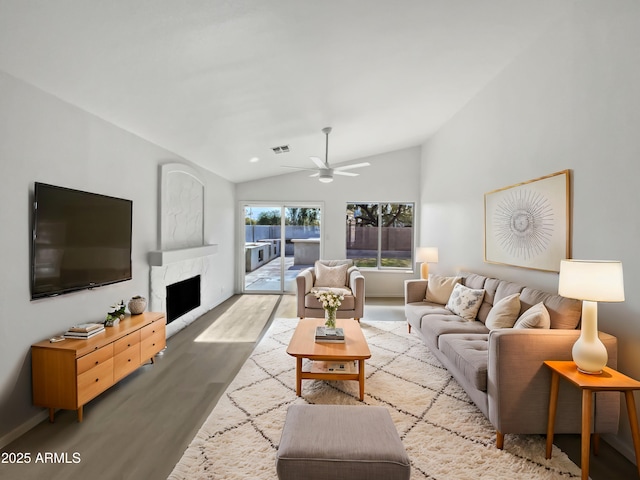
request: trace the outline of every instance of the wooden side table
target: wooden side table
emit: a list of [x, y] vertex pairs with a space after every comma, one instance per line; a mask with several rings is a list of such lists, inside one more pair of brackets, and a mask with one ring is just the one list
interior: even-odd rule
[[601, 391], [616, 391], [623, 392], [625, 396], [639, 474], [640, 476], [640, 435], [638, 427], [638, 419], [634, 399], [633, 390], [640, 390], [640, 382], [624, 375], [608, 367], [604, 367], [602, 374], [586, 374], [578, 371], [576, 364], [572, 361], [544, 361], [544, 363], [552, 372], [546, 447], [546, 459], [551, 458], [560, 376], [582, 390], [581, 454], [581, 461], [582, 479], [587, 480], [589, 475], [590, 440], [591, 432], [591, 416], [593, 401], [593, 393]]

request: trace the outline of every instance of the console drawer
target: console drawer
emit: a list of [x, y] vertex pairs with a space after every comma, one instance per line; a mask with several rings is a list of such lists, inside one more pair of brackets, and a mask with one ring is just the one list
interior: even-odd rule
[[113, 385], [113, 357], [101, 363], [86, 371], [78, 376], [77, 389], [78, 406], [83, 405]]
[[109, 344], [77, 359], [76, 361], [77, 367], [77, 376], [87, 371], [100, 365], [113, 357], [113, 345]]
[[141, 361], [145, 361], [151, 358], [165, 347], [166, 343], [165, 325], [163, 321], [156, 321], [142, 329], [141, 336]]
[[138, 330], [114, 342], [114, 355], [117, 355], [131, 348], [137, 348], [139, 352], [138, 346], [140, 342], [140, 331]]

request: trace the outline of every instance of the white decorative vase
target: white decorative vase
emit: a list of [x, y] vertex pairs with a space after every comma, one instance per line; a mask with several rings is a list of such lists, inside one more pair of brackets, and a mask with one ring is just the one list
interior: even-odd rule
[[146, 298], [139, 296], [135, 296], [137, 297], [132, 297], [128, 303], [128, 308], [131, 314], [135, 315], [143, 313], [146, 307], [147, 303]]

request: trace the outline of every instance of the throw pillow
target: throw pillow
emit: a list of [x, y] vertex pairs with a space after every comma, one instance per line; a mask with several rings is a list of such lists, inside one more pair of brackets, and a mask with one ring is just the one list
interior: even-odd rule
[[542, 302], [540, 302], [530, 308], [521, 315], [515, 323], [514, 328], [519, 329], [531, 328], [548, 329], [550, 328], [550, 316], [547, 309]]
[[466, 320], [474, 321], [483, 299], [485, 291], [482, 289], [471, 289], [463, 285], [458, 283], [454, 287], [450, 297], [445, 307]]
[[433, 274], [429, 274], [428, 279], [426, 296], [425, 300], [428, 302], [437, 303], [442, 305], [446, 305], [450, 297], [455, 285], [461, 282], [462, 277], [445, 277]]
[[315, 267], [316, 280], [314, 286], [319, 287], [345, 287], [347, 283], [347, 272], [349, 268], [348, 264], [333, 266], [327, 266], [319, 262], [316, 262]]
[[518, 318], [521, 306], [520, 299], [520, 293], [515, 293], [501, 299], [492, 307], [487, 316], [485, 323], [486, 327], [490, 330], [505, 328], [512, 328]]

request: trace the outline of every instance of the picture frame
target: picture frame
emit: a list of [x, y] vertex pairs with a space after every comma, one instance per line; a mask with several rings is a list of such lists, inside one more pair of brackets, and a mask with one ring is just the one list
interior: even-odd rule
[[559, 272], [561, 260], [571, 258], [570, 171], [564, 170], [549, 175], [488, 192], [484, 196], [484, 261], [488, 263], [501, 264], [552, 272]]

